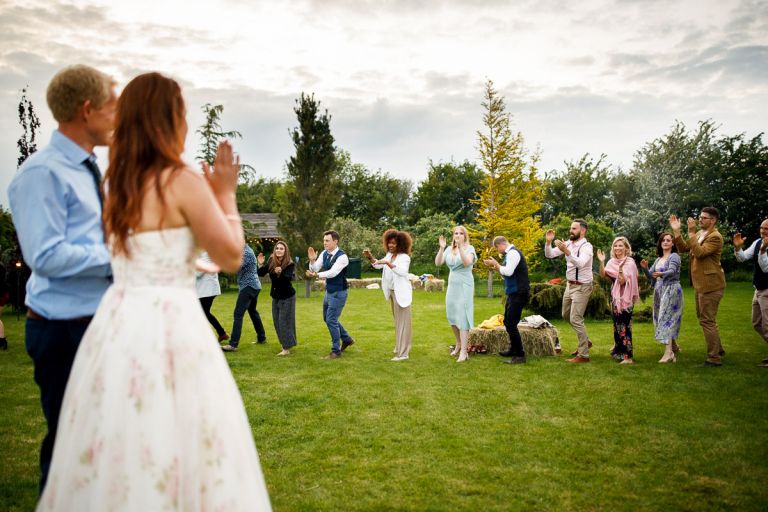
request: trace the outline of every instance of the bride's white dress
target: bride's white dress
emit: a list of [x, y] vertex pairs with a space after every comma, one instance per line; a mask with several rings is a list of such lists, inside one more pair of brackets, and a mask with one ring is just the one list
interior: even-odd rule
[[106, 293], [80, 345], [66, 389], [49, 476], [37, 510], [82, 511], [249, 511], [270, 510], [270, 503], [244, 406], [228, 365], [202, 311], [194, 287], [195, 242], [189, 227], [138, 233], [130, 237], [131, 258], [115, 256], [112, 263], [114, 284]]

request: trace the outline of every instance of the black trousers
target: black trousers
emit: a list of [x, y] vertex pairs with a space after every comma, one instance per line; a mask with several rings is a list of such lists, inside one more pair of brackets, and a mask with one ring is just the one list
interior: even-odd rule
[[64, 321], [56, 321], [28, 318], [26, 322], [25, 337], [26, 350], [34, 362], [34, 378], [40, 390], [42, 410], [47, 423], [47, 432], [42, 442], [40, 454], [40, 468], [41, 474], [39, 488], [41, 493], [45, 486], [51, 461], [61, 406], [68, 379], [77, 350], [83, 335], [88, 326], [88, 322], [80, 320]]
[[504, 324], [510, 340], [510, 350], [512, 357], [525, 357], [525, 352], [523, 346], [521, 337], [517, 326], [521, 318], [523, 308], [528, 303], [529, 297], [529, 291], [507, 294], [506, 299], [504, 317]]
[[211, 296], [209, 297], [204, 297], [199, 299], [201, 305], [206, 317], [209, 322], [214, 328], [217, 333], [220, 337], [227, 333], [226, 332], [217, 319], [211, 312], [212, 303], [217, 296]]
[[247, 310], [250, 317], [257, 335], [257, 341], [266, 341], [266, 335], [261, 318], [256, 308], [259, 294], [261, 290], [257, 290], [251, 286], [247, 286], [240, 290], [237, 298], [233, 316], [233, 326], [230, 335], [230, 345], [236, 348], [239, 344], [244, 316]]

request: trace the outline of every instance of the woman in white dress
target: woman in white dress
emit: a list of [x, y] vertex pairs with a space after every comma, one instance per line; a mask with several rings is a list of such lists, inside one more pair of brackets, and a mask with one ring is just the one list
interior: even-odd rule
[[239, 166], [229, 143], [220, 143], [213, 170], [205, 166], [201, 175], [180, 160], [186, 134], [185, 107], [178, 83], [155, 72], [136, 77], [125, 88], [118, 103], [116, 128], [111, 146], [104, 211], [105, 231], [112, 244], [114, 284], [106, 293], [80, 345], [65, 394], [48, 482], [38, 506], [38, 510], [83, 511], [217, 510], [236, 511], [270, 510], [270, 503], [249, 424], [239, 392], [196, 298], [194, 262], [200, 248], [207, 250], [214, 264], [228, 272], [239, 268], [244, 240], [234, 198]]

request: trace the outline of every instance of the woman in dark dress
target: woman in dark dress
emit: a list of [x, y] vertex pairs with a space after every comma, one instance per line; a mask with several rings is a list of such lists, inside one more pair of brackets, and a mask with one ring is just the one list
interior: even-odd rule
[[292, 260], [288, 246], [284, 241], [278, 241], [274, 247], [272, 255], [266, 263], [263, 253], [259, 254], [257, 259], [259, 264], [258, 275], [263, 276], [269, 274], [272, 284], [270, 294], [272, 298], [272, 316], [275, 330], [283, 350], [276, 355], [281, 356], [290, 355], [290, 349], [297, 344], [296, 338], [295, 315], [296, 293], [292, 283], [295, 271], [295, 266]]

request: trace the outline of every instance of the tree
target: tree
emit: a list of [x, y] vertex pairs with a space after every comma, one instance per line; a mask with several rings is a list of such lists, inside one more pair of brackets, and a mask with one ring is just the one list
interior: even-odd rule
[[278, 199], [282, 188], [284, 184], [281, 180], [273, 179], [258, 178], [238, 185], [236, 194], [237, 200], [238, 211], [245, 213], [272, 213], [278, 211]]
[[410, 226], [409, 230], [413, 239], [411, 272], [415, 274], [426, 272], [432, 273], [433, 272], [440, 273], [440, 268], [436, 269], [434, 263], [435, 256], [438, 248], [438, 240], [441, 235], [450, 241], [452, 232], [455, 222], [453, 218], [444, 213], [433, 213], [420, 218], [414, 225]]
[[460, 164], [453, 161], [436, 163], [430, 160], [427, 178], [419, 184], [413, 202], [410, 213], [412, 222], [416, 222], [420, 217], [434, 213], [445, 213], [458, 224], [472, 224], [475, 220], [477, 206], [473, 202], [482, 188], [481, 184], [484, 174], [476, 165], [466, 160]]
[[397, 179], [382, 171], [371, 171], [363, 165], [352, 162], [349, 153], [340, 150], [337, 154], [337, 163], [339, 171], [340, 186], [339, 199], [334, 212], [334, 216], [343, 217], [349, 217], [358, 221], [364, 226], [378, 231], [393, 226], [401, 226], [405, 223], [412, 187], [411, 181]]
[[[498, 235], [506, 236], [528, 257], [535, 249], [534, 244], [541, 231], [539, 220], [535, 215], [540, 209], [541, 183], [537, 176], [538, 154], [534, 153], [529, 159], [524, 144], [524, 138], [520, 132], [513, 134], [510, 128], [510, 115], [506, 111], [504, 100], [493, 87], [493, 81], [486, 81], [483, 121], [486, 131], [478, 131], [478, 148], [484, 172], [480, 194], [473, 202], [478, 205], [477, 226], [470, 229], [470, 235], [475, 241], [481, 258], [496, 256], [491, 242]], [[488, 296], [493, 297], [493, 272], [488, 270]]]
[[[202, 137], [196, 158], [200, 161], [205, 162], [212, 167], [218, 146], [221, 139], [229, 139], [242, 138], [242, 134], [237, 130], [224, 131], [220, 123], [220, 119], [224, 108], [222, 104], [214, 105], [207, 103], [201, 107], [206, 117], [204, 124], [195, 131]], [[247, 181], [251, 179], [255, 176], [255, 169], [251, 166], [247, 164], [241, 164], [240, 169], [240, 178]]]
[[17, 168], [21, 166], [26, 159], [32, 154], [37, 151], [36, 140], [37, 131], [40, 127], [40, 122], [34, 110], [33, 104], [27, 97], [28, 85], [21, 90], [22, 95], [18, 107], [18, 114], [19, 122], [22, 127], [23, 132], [17, 143], [20, 154], [17, 160]]
[[[299, 125], [289, 132], [296, 152], [287, 163], [288, 179], [284, 188], [280, 208], [280, 229], [289, 239], [296, 254], [300, 254], [314, 243], [318, 242], [336, 205], [339, 182], [334, 142], [330, 127], [331, 116], [327, 112], [319, 113], [320, 103], [312, 96], [302, 93], [294, 108]], [[304, 293], [309, 297], [309, 280]]]
[[545, 224], [560, 214], [578, 218], [591, 214], [599, 217], [612, 210], [612, 191], [613, 177], [610, 164], [603, 163], [607, 155], [603, 154], [596, 161], [587, 152], [577, 161], [565, 161], [565, 170], [561, 172], [553, 171], [547, 174], [543, 185], [544, 191], [544, 198], [541, 214], [541, 221]]

